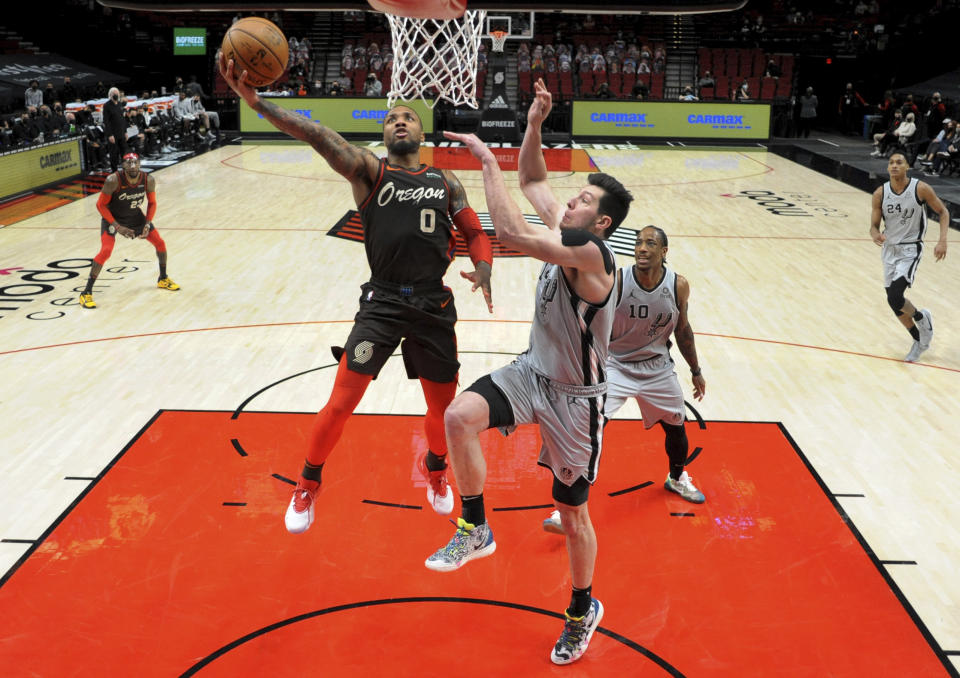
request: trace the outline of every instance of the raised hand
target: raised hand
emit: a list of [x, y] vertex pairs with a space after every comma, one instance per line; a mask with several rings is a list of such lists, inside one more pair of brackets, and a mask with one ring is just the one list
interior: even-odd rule
[[545, 84], [542, 78], [538, 78], [534, 85], [535, 93], [535, 98], [531, 104], [528, 114], [527, 120], [529, 125], [540, 126], [550, 113], [552, 106], [552, 96]]

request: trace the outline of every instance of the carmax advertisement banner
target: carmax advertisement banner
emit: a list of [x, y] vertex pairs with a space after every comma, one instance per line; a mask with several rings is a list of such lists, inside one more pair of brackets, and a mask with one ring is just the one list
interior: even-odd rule
[[685, 102], [573, 101], [572, 136], [581, 138], [598, 137], [660, 138], [679, 139], [691, 138], [708, 139], [768, 139], [770, 124], [770, 104], [740, 104], [721, 102]]
[[[284, 109], [296, 111], [307, 118], [330, 128], [339, 133], [366, 133], [380, 135], [384, 119], [388, 110], [385, 98], [347, 98], [341, 97], [329, 98], [277, 97], [266, 99]], [[271, 123], [240, 100], [240, 133], [249, 133], [280, 132]], [[428, 135], [433, 133], [433, 111], [420, 99], [402, 103], [417, 112], [423, 124], [423, 132]]]
[[48, 184], [69, 179], [81, 173], [81, 155], [80, 138], [76, 137], [69, 140], [6, 154], [0, 157], [0, 199], [21, 193]]

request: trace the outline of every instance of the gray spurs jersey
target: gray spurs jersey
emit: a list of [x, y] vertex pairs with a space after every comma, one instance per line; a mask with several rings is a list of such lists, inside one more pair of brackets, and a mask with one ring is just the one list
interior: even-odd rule
[[664, 265], [664, 275], [656, 286], [648, 291], [637, 282], [632, 264], [618, 270], [618, 284], [619, 292], [609, 349], [611, 357], [620, 362], [642, 362], [659, 356], [668, 358], [671, 345], [670, 337], [679, 319], [675, 273]]
[[885, 225], [884, 231], [885, 239], [885, 244], [896, 245], [921, 242], [925, 234], [927, 221], [926, 216], [925, 203], [920, 200], [917, 194], [919, 180], [912, 177], [902, 193], [898, 194], [893, 191], [889, 181], [883, 184], [882, 214]]
[[[559, 265], [547, 263], [543, 266], [537, 284], [535, 313], [530, 335], [530, 344], [525, 357], [532, 368], [538, 373], [554, 381], [577, 386], [592, 386], [606, 383], [605, 365], [613, 320], [616, 296], [613, 287], [602, 304], [595, 305], [579, 298], [571, 288]], [[612, 263], [616, 256], [604, 241]]]

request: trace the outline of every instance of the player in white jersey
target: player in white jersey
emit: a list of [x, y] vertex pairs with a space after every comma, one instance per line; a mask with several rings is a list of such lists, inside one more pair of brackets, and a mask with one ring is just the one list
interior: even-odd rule
[[[612, 418], [628, 398], [637, 398], [645, 428], [649, 429], [659, 422], [665, 433], [665, 449], [670, 462], [665, 488], [694, 503], [702, 503], [706, 500], [685, 469], [689, 447], [685, 429], [685, 407], [683, 394], [670, 353], [670, 335], [675, 337], [681, 354], [691, 370], [694, 399], [701, 400], [707, 389], [699, 364], [693, 332], [687, 313], [690, 292], [689, 281], [665, 265], [669, 242], [666, 233], [656, 226], [648, 226], [638, 232], [635, 247], [635, 264], [619, 269], [617, 281], [617, 304], [607, 363], [608, 393], [605, 410], [606, 419]], [[542, 523], [547, 532], [562, 533], [562, 518], [557, 510]]]
[[486, 465], [478, 434], [489, 428], [509, 429], [522, 423], [538, 423], [542, 440], [539, 462], [554, 473], [552, 496], [563, 517], [572, 583], [571, 602], [565, 610], [565, 626], [550, 655], [554, 664], [569, 664], [582, 656], [603, 615], [603, 606], [591, 593], [597, 549], [596, 537], [587, 508], [589, 486], [595, 479], [600, 456], [606, 381], [605, 364], [614, 312], [615, 257], [605, 241], [626, 217], [632, 196], [616, 179], [604, 174], [590, 174], [588, 185], [564, 205], [557, 199], [548, 185], [540, 129], [551, 107], [551, 97], [542, 81], [538, 81], [519, 158], [519, 177], [522, 190], [548, 228], [531, 227], [509, 195], [494, 154], [475, 136], [446, 133], [446, 137], [462, 141], [482, 163], [486, 200], [496, 232], [503, 244], [545, 262], [538, 279], [536, 305], [528, 350], [511, 364], [478, 380], [454, 400], [445, 412], [449, 458], [461, 496], [462, 512], [454, 538], [425, 561], [428, 569], [452, 572], [470, 560], [492, 554], [496, 545], [484, 515], [483, 498]]
[[[927, 205], [939, 215], [940, 235], [934, 250], [935, 261], [941, 261], [947, 254], [947, 236], [950, 220], [948, 210], [930, 186], [924, 182], [907, 176], [909, 164], [903, 151], [893, 151], [888, 160], [888, 172], [890, 179], [873, 193], [870, 236], [877, 245], [882, 247], [883, 272], [888, 304], [915, 341], [905, 359], [912, 363], [929, 348], [933, 334], [932, 315], [928, 309], [918, 310], [904, 295], [906, 289], [912, 285], [922, 256], [927, 218], [925, 209]], [[885, 229], [880, 230], [881, 218]]]

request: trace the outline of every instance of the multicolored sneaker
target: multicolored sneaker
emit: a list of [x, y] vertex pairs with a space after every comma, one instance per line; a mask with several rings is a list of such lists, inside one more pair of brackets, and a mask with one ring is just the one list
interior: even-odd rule
[[665, 488], [680, 495], [681, 497], [690, 502], [699, 504], [705, 502], [705, 495], [695, 487], [689, 475], [684, 471], [678, 480], [673, 480], [669, 473], [665, 482]]
[[600, 601], [595, 598], [591, 598], [590, 610], [581, 618], [572, 618], [564, 611], [565, 623], [564, 628], [551, 654], [551, 661], [555, 664], [563, 665], [571, 663], [581, 658], [586, 651], [592, 636], [603, 616], [604, 609]]
[[427, 483], [427, 500], [435, 512], [441, 515], [448, 515], [452, 512], [454, 505], [454, 496], [448, 485], [446, 477], [446, 469], [431, 472], [426, 465], [426, 451], [418, 460], [418, 468]]
[[314, 501], [316, 494], [319, 489], [320, 483], [300, 478], [296, 487], [285, 514], [285, 525], [287, 530], [295, 535], [306, 531], [314, 521]]
[[96, 308], [96, 304], [93, 299], [93, 295], [85, 293], [79, 295], [79, 301], [80, 305], [84, 308], [91, 309]]
[[159, 280], [158, 279], [157, 287], [161, 289], [166, 289], [172, 291], [178, 291], [180, 288], [180, 286], [168, 277], [165, 277]]
[[542, 524], [544, 531], [556, 534], [563, 534], [562, 522], [559, 510], [554, 510], [548, 518], [544, 520]]
[[429, 569], [440, 572], [448, 572], [456, 570], [471, 560], [488, 556], [494, 553], [496, 546], [489, 524], [475, 525], [465, 522], [461, 516], [457, 521], [457, 530], [447, 545], [439, 549], [425, 561], [425, 566]]

